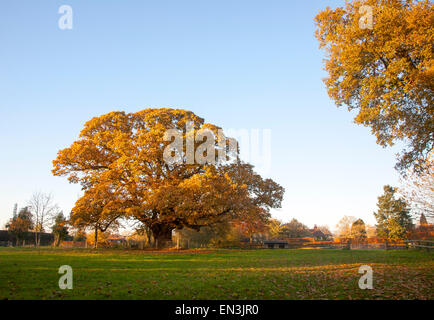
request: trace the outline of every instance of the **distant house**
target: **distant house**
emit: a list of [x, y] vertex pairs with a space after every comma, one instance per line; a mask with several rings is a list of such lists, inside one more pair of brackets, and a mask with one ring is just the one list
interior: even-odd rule
[[312, 237], [317, 241], [325, 241], [330, 239], [330, 235], [327, 235], [323, 232], [315, 225], [313, 229], [309, 229], [309, 231]]
[[127, 241], [125, 237], [120, 235], [111, 235], [107, 240], [109, 244], [114, 245], [119, 245], [123, 244]]
[[289, 248], [289, 245], [287, 241], [283, 240], [268, 240], [263, 242], [264, 248], [273, 249], [282, 249]]

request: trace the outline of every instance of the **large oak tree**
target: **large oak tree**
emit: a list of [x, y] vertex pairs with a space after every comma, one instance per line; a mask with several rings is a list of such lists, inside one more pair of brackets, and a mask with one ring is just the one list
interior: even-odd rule
[[[173, 230], [188, 227], [196, 230], [231, 217], [239, 219], [255, 217], [261, 219], [268, 217], [270, 208], [280, 207], [284, 191], [282, 187], [270, 179], [264, 179], [254, 172], [251, 165], [242, 162], [237, 158], [238, 148], [233, 149], [233, 139], [224, 140], [218, 127], [208, 123], [188, 110], [166, 109], [146, 109], [136, 113], [112, 112], [92, 119], [86, 123], [78, 139], [68, 148], [60, 151], [54, 163], [53, 175], [67, 176], [70, 182], [81, 184], [85, 193], [72, 211], [72, 216], [88, 212], [102, 214], [117, 212], [127, 217], [134, 217], [147, 226], [152, 232], [157, 244], [161, 246], [171, 239]], [[212, 144], [215, 149], [214, 161], [201, 162], [197, 161], [192, 162], [186, 141], [191, 133], [187, 127], [193, 127], [196, 132], [206, 129], [219, 138]], [[179, 162], [166, 162], [167, 148], [171, 143], [166, 136], [168, 130], [178, 132], [183, 139], [182, 152], [177, 153]], [[210, 142], [197, 134], [193, 149], [193, 154], [207, 156], [209, 151], [203, 149], [201, 141]], [[222, 158], [217, 155], [222, 151], [227, 151], [226, 155]], [[231, 159], [229, 150], [236, 153]]]
[[[403, 173], [413, 166], [417, 172], [423, 169], [422, 165], [433, 150], [434, 138], [434, 21], [433, 3], [428, 0], [356, 0], [346, 2], [345, 6], [332, 9], [328, 7], [314, 18], [317, 26], [316, 36], [327, 55], [325, 65], [328, 76], [325, 80], [328, 93], [338, 106], [344, 105], [355, 112], [355, 122], [370, 127], [380, 145], [389, 146], [398, 141], [403, 141], [407, 146], [400, 156], [397, 168]], [[370, 13], [373, 17], [371, 28], [366, 22], [371, 20]]]

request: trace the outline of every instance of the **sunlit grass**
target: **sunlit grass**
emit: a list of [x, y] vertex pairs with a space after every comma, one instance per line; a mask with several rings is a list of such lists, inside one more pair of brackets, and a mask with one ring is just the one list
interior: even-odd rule
[[[432, 253], [416, 251], [346, 250], [205, 250], [183, 252], [150, 252], [114, 250], [91, 250], [12, 248], [0, 248], [0, 299], [433, 299], [434, 262]], [[60, 290], [58, 286], [58, 268], [62, 265], [71, 265], [74, 273], [74, 288], [70, 290]], [[361, 290], [358, 286], [359, 275], [358, 268], [366, 263], [374, 269], [374, 290]]]

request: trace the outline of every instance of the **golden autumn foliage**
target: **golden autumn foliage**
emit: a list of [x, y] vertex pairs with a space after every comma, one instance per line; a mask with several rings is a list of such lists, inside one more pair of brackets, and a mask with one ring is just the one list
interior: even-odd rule
[[[284, 189], [270, 179], [263, 180], [259, 175], [255, 174], [251, 165], [240, 162], [217, 161], [213, 164], [190, 163], [183, 161], [179, 163], [166, 163], [163, 153], [171, 141], [164, 141], [165, 134], [169, 129], [178, 131], [185, 141], [188, 135], [187, 124], [192, 124], [196, 131], [207, 128], [217, 135], [220, 128], [207, 122], [190, 111], [171, 109], [146, 109], [136, 113], [114, 112], [94, 118], [87, 122], [78, 139], [68, 148], [60, 151], [54, 163], [53, 175], [67, 176], [70, 182], [81, 184], [85, 192], [72, 211], [72, 220], [89, 223], [103, 223], [103, 227], [121, 216], [135, 218], [152, 230], [154, 238], [159, 245], [171, 239], [172, 230], [188, 227], [196, 230], [230, 217], [241, 219], [247, 217], [261, 219], [269, 216], [269, 209], [280, 206]], [[194, 143], [195, 150], [200, 149], [200, 144]], [[186, 144], [182, 157], [186, 160]], [[216, 149], [222, 147], [216, 140], [215, 145]]]
[[[401, 153], [397, 169], [404, 171], [412, 166], [418, 171], [432, 149], [434, 137], [434, 107], [433, 100], [434, 78], [434, 16], [433, 3], [427, 0], [358, 0], [347, 2], [344, 7], [340, 7], [333, 10], [328, 7], [314, 18], [317, 26], [316, 36], [326, 53], [325, 69], [328, 73], [325, 83], [330, 97], [335, 101], [338, 106], [345, 105], [351, 110], [358, 110], [354, 122], [370, 127], [380, 145], [389, 146], [400, 140], [407, 144], [407, 148]], [[372, 28], [361, 28], [360, 21], [364, 21], [366, 12], [361, 6], [368, 6], [372, 7], [373, 21]]]
[[24, 244], [24, 238], [26, 233], [30, 231], [34, 226], [32, 220], [32, 214], [28, 207], [23, 207], [18, 214], [14, 214], [13, 218], [6, 224], [6, 228], [15, 236], [16, 240], [16, 246], [22, 240]]
[[109, 239], [112, 235], [108, 232], [101, 233], [96, 235], [95, 231], [87, 233], [86, 242], [88, 246], [92, 247], [97, 248], [109, 247], [110, 245]]
[[106, 183], [100, 183], [86, 190], [81, 198], [77, 200], [73, 209], [70, 220], [73, 225], [79, 228], [92, 228], [94, 240], [92, 240], [92, 244], [96, 247], [100, 244], [100, 240], [98, 240], [99, 232], [103, 233], [111, 227], [118, 227], [117, 219], [125, 214], [122, 199], [116, 192], [116, 190], [110, 189], [110, 185]]

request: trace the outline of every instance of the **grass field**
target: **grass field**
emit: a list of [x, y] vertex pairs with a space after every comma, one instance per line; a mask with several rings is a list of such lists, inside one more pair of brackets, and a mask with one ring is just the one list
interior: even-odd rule
[[[149, 252], [114, 250], [93, 250], [10, 248], [0, 248], [0, 299], [270, 299], [433, 299], [434, 262], [432, 253], [419, 251], [341, 250], [218, 250], [177, 252]], [[358, 286], [358, 281], [361, 276], [357, 271], [362, 264], [372, 266], [374, 273], [374, 290], [361, 290]], [[59, 277], [58, 268], [62, 265], [70, 265], [73, 269], [73, 290], [60, 290], [58, 284]]]

